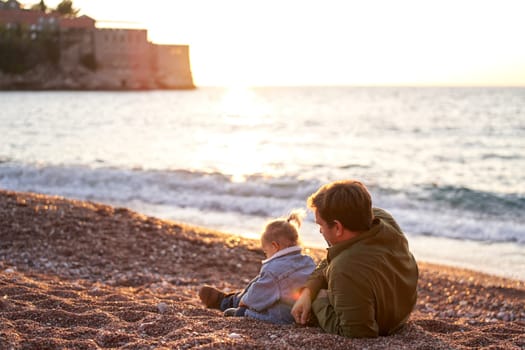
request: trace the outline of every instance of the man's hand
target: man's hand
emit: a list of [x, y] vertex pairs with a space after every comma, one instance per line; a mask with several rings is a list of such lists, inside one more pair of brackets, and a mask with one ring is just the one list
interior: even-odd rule
[[316, 300], [322, 298], [327, 298], [328, 296], [328, 291], [325, 289], [321, 289], [318, 293], [317, 297], [316, 295]]
[[304, 288], [300, 296], [292, 308], [291, 313], [294, 318], [296, 322], [303, 325], [307, 323], [310, 317], [311, 307], [311, 293], [308, 288]]

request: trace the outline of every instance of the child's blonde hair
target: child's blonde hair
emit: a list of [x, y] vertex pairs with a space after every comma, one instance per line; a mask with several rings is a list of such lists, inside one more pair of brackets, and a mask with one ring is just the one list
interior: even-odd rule
[[299, 245], [300, 242], [299, 237], [299, 229], [306, 214], [305, 209], [296, 209], [291, 211], [287, 218], [281, 218], [270, 221], [266, 226], [261, 238], [267, 242], [270, 242], [274, 241], [278, 243], [284, 248]]

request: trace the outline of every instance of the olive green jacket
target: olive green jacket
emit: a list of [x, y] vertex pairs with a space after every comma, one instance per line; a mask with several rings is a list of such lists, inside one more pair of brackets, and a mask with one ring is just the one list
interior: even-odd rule
[[[389, 335], [401, 327], [407, 320], [416, 302], [417, 292], [418, 268], [415, 260], [409, 250], [408, 243], [400, 228], [389, 213], [379, 208], [373, 208], [375, 218], [371, 229], [347, 241], [339, 243], [327, 249], [327, 258], [320, 263], [307, 282], [306, 287], [310, 289], [313, 301], [312, 309], [322, 329], [328, 332], [350, 337], [375, 337], [379, 335]], [[327, 289], [328, 297], [315, 298], [321, 289]]]

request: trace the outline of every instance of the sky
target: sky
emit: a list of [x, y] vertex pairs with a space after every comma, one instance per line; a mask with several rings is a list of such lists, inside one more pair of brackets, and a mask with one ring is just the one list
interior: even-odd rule
[[[199, 86], [236, 86], [369, 85], [506, 86], [525, 86], [525, 0], [269, 0], [150, 0], [146, 1], [124, 0], [73, 0], [74, 7], [98, 21], [97, 26], [138, 27], [148, 29], [149, 41], [161, 44], [188, 44], [194, 81]], [[55, 7], [59, 0], [47, 0], [46, 5]], [[39, 1], [21, 1], [30, 5]]]

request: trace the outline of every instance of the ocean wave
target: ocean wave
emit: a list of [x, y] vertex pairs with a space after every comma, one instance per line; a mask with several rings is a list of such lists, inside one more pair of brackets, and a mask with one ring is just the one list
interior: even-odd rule
[[198, 209], [240, 213], [261, 216], [269, 216], [282, 215], [294, 207], [304, 207], [305, 198], [319, 187], [318, 181], [300, 180], [289, 177], [272, 178], [261, 175], [248, 176], [243, 182], [234, 181], [233, 177], [219, 173], [184, 170], [152, 170], [105, 168], [92, 168], [84, 166], [33, 166], [5, 163], [0, 165], [0, 186], [7, 189], [45, 193], [81, 199], [120, 202], [138, 201], [157, 205], [161, 204], [182, 207], [193, 207]]
[[525, 196], [518, 194], [504, 194], [482, 191], [460, 186], [447, 185], [443, 186], [433, 185], [425, 185], [419, 193], [419, 199], [423, 201], [430, 201], [435, 204], [444, 205], [450, 209], [474, 212], [492, 216], [502, 216], [513, 215], [525, 211]]
[[388, 208], [394, 215], [404, 230], [415, 234], [489, 242], [513, 242], [525, 245], [525, 219], [522, 214], [525, 209], [525, 197], [518, 194], [503, 194], [476, 190], [465, 187], [448, 185], [443, 186], [424, 184], [406, 190], [382, 189], [375, 189], [375, 204], [381, 207]]
[[486, 243], [505, 242], [517, 243], [522, 245], [525, 244], [525, 223], [518, 221], [501, 218], [482, 218], [471, 214], [471, 213], [448, 209], [442, 209], [430, 210], [423, 208], [413, 210], [409, 210], [402, 208], [394, 208], [392, 212], [404, 231], [412, 234], [451, 238], [461, 240], [468, 240], [486, 242]]
[[523, 155], [515, 153], [511, 154], [490, 153], [487, 153], [481, 155], [481, 159], [484, 160], [494, 159], [499, 160], [516, 160], [523, 159]]
[[[0, 163], [0, 187], [11, 190], [43, 193], [79, 199], [133, 206], [163, 208], [163, 212], [184, 209], [200, 212], [204, 216], [208, 214], [238, 216], [240, 221], [250, 217], [262, 219], [284, 215], [294, 208], [304, 208], [307, 197], [318, 189], [322, 182], [317, 179], [288, 176], [274, 177], [257, 174], [245, 177], [245, 181], [239, 182], [231, 176], [215, 172], [192, 171], [183, 169], [172, 170], [123, 169], [106, 167], [30, 165], [12, 162]], [[372, 193], [375, 205], [389, 210], [407, 233], [492, 242], [517, 242], [525, 245], [525, 220], [522, 214], [525, 209], [525, 199], [523, 195], [485, 192], [459, 186], [439, 186], [430, 184], [414, 185], [407, 189], [397, 189], [371, 184], [369, 188]], [[314, 222], [310, 215], [306, 220]]]

